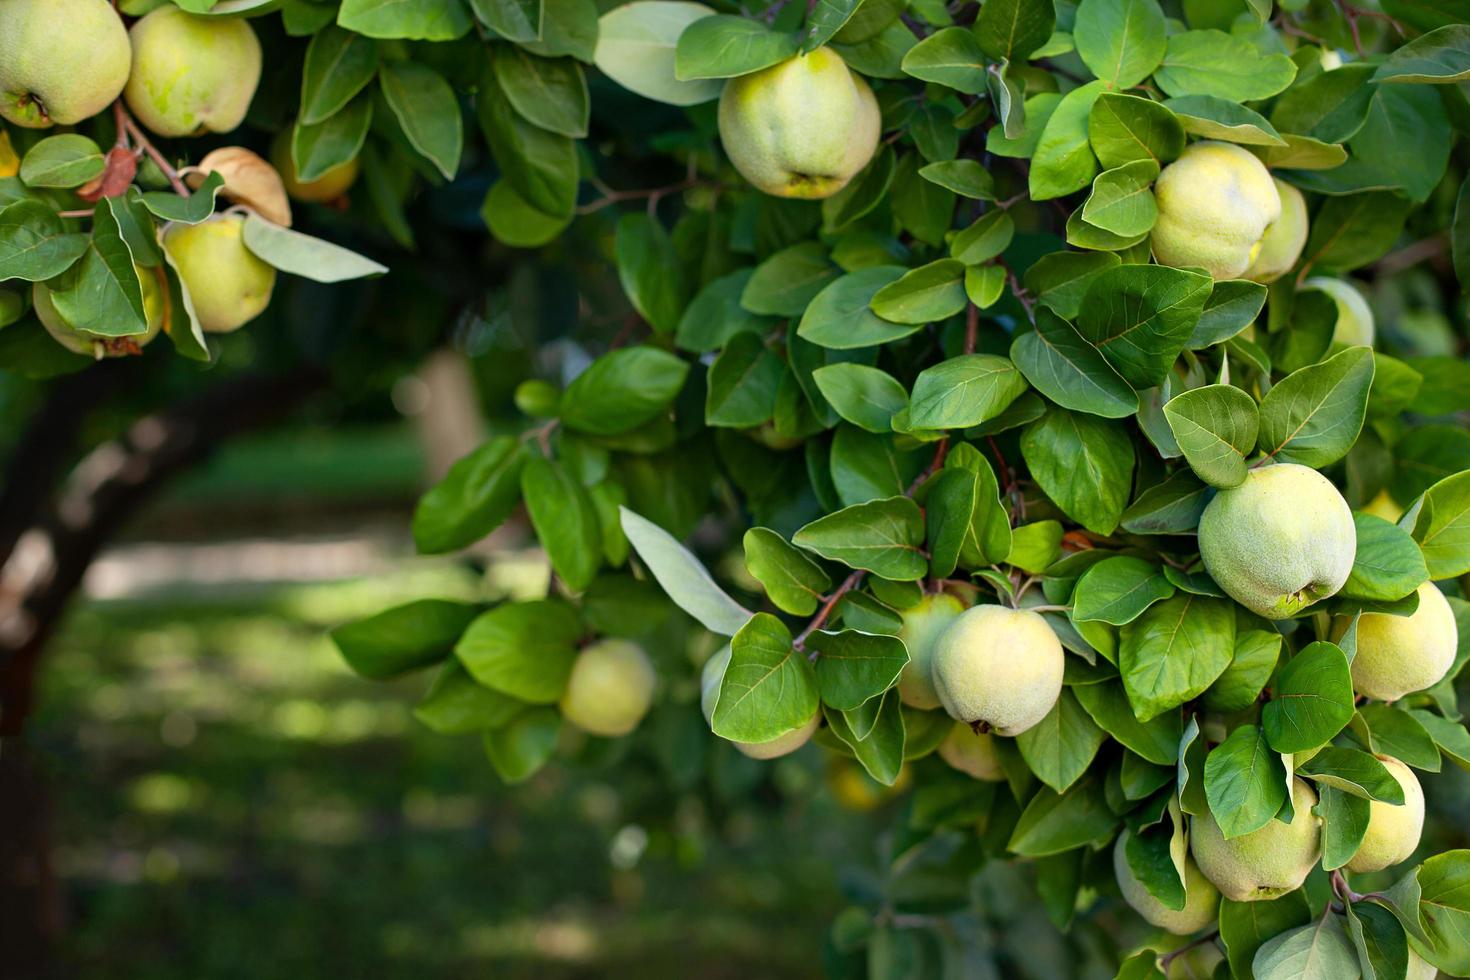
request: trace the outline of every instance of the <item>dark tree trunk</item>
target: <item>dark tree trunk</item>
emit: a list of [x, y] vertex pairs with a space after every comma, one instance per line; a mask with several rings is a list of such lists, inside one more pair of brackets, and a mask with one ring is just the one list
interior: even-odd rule
[[123, 436], [92, 449], [67, 473], [66, 466], [75, 456], [75, 436], [86, 414], [116, 386], [120, 373], [88, 371], [59, 385], [51, 400], [37, 414], [7, 465], [7, 485], [0, 499], [0, 979], [46, 977], [62, 924], [62, 898], [51, 864], [49, 807], [42, 770], [20, 735], [33, 707], [35, 681], [41, 655], [95, 556], [136, 511], [172, 477], [199, 463], [227, 440], [280, 419], [323, 385], [325, 377], [310, 371], [283, 376], [245, 375], [230, 379], [194, 397], [136, 421]]

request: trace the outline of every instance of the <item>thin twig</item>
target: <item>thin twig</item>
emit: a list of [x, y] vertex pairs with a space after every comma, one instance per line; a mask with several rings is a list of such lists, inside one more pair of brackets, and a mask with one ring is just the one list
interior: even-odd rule
[[974, 303], [970, 303], [967, 310], [964, 349], [964, 354], [974, 354], [978, 339], [978, 331], [979, 311]]
[[182, 196], [189, 196], [190, 192], [181, 179], [178, 172], [152, 143], [144, 132], [125, 110], [120, 110], [120, 115], [127, 130], [138, 143], [141, 148], [159, 167], [169, 180], [175, 192]]
[[796, 649], [804, 651], [806, 639], [827, 622], [839, 601], [848, 593], [859, 586], [867, 573], [862, 570], [854, 570], [834, 592], [829, 595], [813, 618], [794, 640], [793, 645]]
[[1205, 935], [1201, 936], [1182, 946], [1160, 957], [1159, 962], [1160, 971], [1167, 974], [1170, 964], [1180, 955], [1213, 941], [1219, 935], [1218, 931], [1213, 931]]

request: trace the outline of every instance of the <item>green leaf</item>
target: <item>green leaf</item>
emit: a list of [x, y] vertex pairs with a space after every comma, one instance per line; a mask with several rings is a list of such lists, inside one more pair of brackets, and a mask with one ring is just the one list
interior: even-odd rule
[[971, 267], [986, 262], [1002, 253], [1010, 245], [1015, 229], [1014, 221], [1006, 210], [995, 209], [983, 215], [967, 228], [956, 234], [951, 242], [950, 253], [953, 258]]
[[862, 0], [817, 0], [816, 4], [809, 9], [806, 22], [806, 34], [801, 47], [802, 53], [809, 53], [831, 40], [850, 23], [863, 6]]
[[1205, 95], [1240, 102], [1269, 98], [1287, 88], [1296, 76], [1296, 65], [1285, 54], [1264, 54], [1243, 37], [1216, 30], [1190, 30], [1169, 37], [1162, 63], [1153, 76], [1156, 83], [1169, 96]]
[[956, 159], [931, 163], [919, 169], [919, 176], [958, 195], [977, 200], [992, 201], [996, 200], [993, 177], [976, 159]]
[[1207, 503], [1208, 488], [1187, 471], [1180, 471], [1163, 482], [1144, 491], [1122, 515], [1119, 525], [1134, 534], [1173, 534], [1186, 533], [1194, 530]]
[[1137, 388], [1159, 385], [1187, 342], [1211, 292], [1212, 281], [1209, 276], [1163, 266], [1123, 265], [1101, 271], [1088, 285], [1077, 321], [1078, 334], [1095, 346], [1124, 379]]
[[842, 418], [870, 432], [885, 433], [893, 431], [892, 420], [894, 415], [908, 407], [909, 401], [908, 393], [892, 376], [877, 368], [857, 363], [837, 363], [819, 368], [812, 374], [823, 396]]
[[1099, 845], [1112, 837], [1119, 821], [1107, 806], [1102, 786], [1097, 776], [1087, 776], [1077, 782], [1064, 794], [1058, 794], [1048, 787], [1040, 789], [1026, 806], [1016, 824], [1006, 847], [1015, 854], [1028, 857], [1040, 857], [1063, 852], [1088, 845]]
[[1345, 932], [1342, 918], [1327, 914], [1311, 925], [1302, 926], [1268, 940], [1260, 947], [1254, 959], [1252, 969], [1259, 980], [1284, 980], [1288, 977], [1297, 977], [1303, 980], [1332, 980], [1360, 975], [1355, 951]]
[[1239, 980], [1267, 980], [1252, 973], [1251, 965], [1257, 951], [1266, 941], [1290, 929], [1311, 922], [1312, 914], [1304, 889], [1296, 889], [1274, 900], [1238, 902], [1223, 897], [1220, 904], [1219, 924], [1220, 938], [1225, 946], [1232, 974]]
[[1217, 384], [1185, 391], [1168, 401], [1163, 410], [1173, 435], [1193, 471], [1206, 483], [1225, 490], [1239, 485], [1247, 478], [1245, 458], [1255, 447], [1258, 433], [1259, 413], [1255, 401], [1245, 392], [1231, 385]]
[[1366, 730], [1369, 749], [1375, 753], [1391, 756], [1410, 766], [1432, 772], [1441, 771], [1441, 760], [1438, 745], [1422, 719], [1424, 713], [1407, 710], [1383, 704], [1366, 704], [1359, 708], [1352, 730], [1356, 737]]
[[880, 265], [865, 268], [843, 275], [824, 286], [801, 314], [798, 335], [807, 341], [831, 349], [853, 349], [878, 345], [910, 335], [921, 328], [923, 324], [899, 324], [883, 319], [870, 308], [875, 294], [905, 274], [901, 266]]
[[957, 444], [949, 453], [945, 465], [945, 472], [960, 470], [974, 479], [974, 508], [970, 516], [970, 525], [962, 540], [959, 560], [966, 567], [971, 568], [1001, 563], [1009, 558], [1012, 542], [1009, 514], [999, 501], [999, 488], [994, 471], [978, 450], [967, 444]]
[[1097, 172], [1097, 161], [1093, 154], [1088, 136], [1088, 120], [1094, 102], [1104, 91], [1106, 82], [1093, 81], [1074, 89], [1065, 95], [1047, 120], [1036, 145], [1028, 175], [1029, 194], [1033, 201], [1043, 201], [1064, 196], [1087, 186]]
[[1222, 280], [1214, 283], [1208, 299], [1186, 345], [1187, 349], [1198, 349], [1220, 343], [1238, 335], [1248, 326], [1254, 323], [1265, 303], [1268, 291], [1265, 285], [1245, 280]]
[[1157, 765], [1172, 766], [1178, 761], [1183, 733], [1183, 717], [1180, 711], [1164, 712], [1145, 722], [1140, 722], [1134, 714], [1122, 685], [1115, 680], [1096, 684], [1080, 684], [1070, 688], [1082, 706], [1099, 726], [1127, 748], [1146, 760]]
[[550, 560], [553, 569], [571, 591], [580, 592], [590, 585], [601, 563], [602, 545], [601, 532], [593, 504], [587, 492], [563, 466], [539, 456], [533, 456], [526, 462], [521, 475], [521, 489], [535, 532]]
[[871, 300], [872, 311], [882, 319], [903, 324], [923, 324], [942, 320], [963, 310], [968, 301], [964, 288], [964, 264], [954, 259], [941, 259], [904, 273], [899, 279], [877, 290]]
[[1371, 813], [1370, 801], [1329, 786], [1319, 786], [1319, 802], [1312, 811], [1322, 819], [1322, 867], [1329, 871], [1341, 868], [1357, 853], [1367, 829]]
[[1094, 152], [1103, 167], [1112, 169], [1137, 161], [1152, 161], [1160, 168], [1178, 156], [1185, 143], [1184, 131], [1177, 117], [1166, 107], [1149, 99], [1117, 92], [1104, 92], [1095, 101], [1089, 113], [1088, 135]]
[[897, 780], [902, 768], [906, 735], [901, 702], [895, 689], [856, 711], [842, 712], [828, 707], [824, 714], [832, 734], [848, 746], [870, 776], [883, 785], [892, 786]]
[[1350, 903], [1345, 907], [1346, 927], [1357, 953], [1359, 965], [1366, 980], [1384, 980], [1406, 974], [1409, 963], [1409, 948], [1405, 929], [1390, 911], [1377, 904], [1362, 902], [1355, 905]]
[[1064, 688], [1061, 695], [1045, 718], [1016, 737], [1016, 743], [1028, 766], [1044, 784], [1059, 793], [1065, 793], [1090, 767], [1107, 735], [1082, 708], [1070, 688]]
[[1303, 255], [1303, 262], [1339, 271], [1349, 271], [1378, 260], [1391, 248], [1402, 232], [1411, 203], [1398, 195], [1385, 191], [1368, 192], [1328, 198], [1313, 217], [1310, 234]]
[[716, 12], [703, 4], [670, 0], [650, 0], [644, 3], [619, 5], [599, 18], [594, 62], [601, 71], [625, 89], [652, 100], [678, 106], [690, 106], [717, 99], [724, 84], [723, 79], [678, 80], [675, 67], [678, 39], [690, 25]]
[[1116, 528], [1128, 498], [1135, 459], [1132, 441], [1119, 424], [1053, 407], [1043, 418], [1027, 426], [1021, 438], [1021, 451], [1030, 472], [1046, 495], [1071, 518], [1097, 534], [1110, 535]]
[[586, 80], [581, 65], [571, 58], [538, 58], [519, 46], [497, 46], [493, 62], [495, 76], [509, 102], [520, 115], [536, 126], [574, 139], [586, 137], [590, 111], [590, 102]]
[[1324, 745], [1344, 728], [1354, 715], [1354, 693], [1348, 660], [1335, 644], [1318, 641], [1310, 644], [1286, 663], [1278, 675], [1272, 698], [1262, 710], [1262, 728], [1273, 750], [1286, 754], [1301, 752]]
[[1093, 182], [1092, 190], [1082, 209], [1082, 218], [1090, 224], [1123, 237], [1140, 236], [1151, 230], [1157, 218], [1157, 205], [1151, 187], [1158, 174], [1158, 164], [1151, 159], [1133, 161], [1100, 173]]
[[33, 282], [49, 280], [66, 272], [89, 248], [89, 238], [84, 234], [68, 232], [54, 210], [39, 201], [26, 199], [10, 204], [0, 211], [0, 280], [18, 279]]
[[1079, 56], [1096, 77], [1107, 82], [1115, 89], [1130, 89], [1152, 74], [1164, 57], [1166, 46], [1166, 26], [1164, 14], [1155, 0], [1082, 0], [1077, 9], [1073, 35]]
[[444, 735], [463, 735], [503, 726], [527, 708], [525, 703], [475, 682], [456, 659], [449, 659], [443, 666], [428, 691], [413, 709], [414, 718], [434, 732]]
[[619, 279], [625, 292], [639, 313], [659, 333], [673, 332], [679, 324], [688, 296], [674, 244], [659, 222], [644, 212], [625, 214], [618, 221], [615, 247]]
[[1065, 408], [1109, 418], [1125, 418], [1138, 411], [1138, 398], [1134, 391], [1091, 344], [1084, 340], [1072, 325], [1046, 308], [1036, 310], [1035, 331], [1021, 332], [1010, 348], [1010, 358], [1030, 384], [1052, 401]]
[[725, 671], [712, 716], [712, 729], [716, 735], [739, 742], [757, 743], [770, 741], [807, 724], [818, 710], [819, 692], [815, 670], [807, 657], [794, 648], [790, 632], [780, 620], [768, 613], [757, 613], [732, 637], [730, 661]]
[[79, 134], [69, 133], [44, 138], [27, 152], [21, 162], [19, 172], [20, 180], [31, 188], [76, 188], [101, 175], [106, 168], [106, 161], [102, 151], [94, 141]]
[[741, 297], [741, 306], [753, 313], [775, 316], [802, 317], [808, 306], [841, 271], [829, 261], [825, 247], [818, 241], [804, 241], [777, 252], [757, 266]]
[[1364, 63], [1343, 65], [1344, 71], [1321, 72], [1306, 81], [1299, 80], [1276, 101], [1271, 110], [1271, 123], [1280, 130], [1334, 143], [1349, 139], [1362, 128], [1375, 88], [1367, 83], [1374, 66]]
[[972, 537], [980, 487], [975, 474], [959, 468], [945, 468], [928, 484], [925, 507], [931, 574], [936, 577], [947, 576], [954, 572], [964, 551], [967, 540]]
[[491, 439], [453, 464], [444, 478], [422, 496], [414, 512], [412, 530], [419, 554], [439, 554], [457, 550], [482, 539], [504, 522], [520, 499], [520, 474], [525, 458], [516, 439], [510, 436], [500, 436]]
[[[477, 115], [484, 135], [503, 177], [528, 205], [551, 218], [569, 218], [574, 211], [579, 179], [579, 166], [575, 140], [532, 124], [516, 112], [504, 92], [493, 80], [488, 68], [477, 97]], [[669, 279], [679, 285], [678, 265], [663, 269]], [[671, 323], [654, 322], [659, 329], [672, 330], [677, 320], [677, 310]]]
[[625, 507], [620, 507], [622, 529], [639, 557], [673, 602], [707, 629], [719, 635], [732, 636], [751, 619], [752, 614], [737, 603], [715, 582], [703, 564], [664, 529]]
[[1409, 595], [1431, 577], [1424, 556], [1419, 546], [1407, 531], [1378, 517], [1357, 511], [1353, 516], [1357, 537], [1357, 545], [1352, 571], [1340, 593], [1349, 597], [1377, 601], [1394, 601]]
[[372, 81], [378, 70], [378, 51], [376, 41], [331, 24], [312, 37], [306, 51], [303, 70], [299, 119], [308, 126], [323, 122], [345, 107], [356, 95]]
[[1282, 636], [1274, 631], [1253, 629], [1238, 631], [1232, 662], [1203, 695], [1202, 702], [1209, 710], [1225, 713], [1242, 711], [1254, 705], [1277, 667], [1283, 642]]
[[484, 732], [483, 743], [487, 756], [496, 772], [505, 783], [514, 785], [527, 779], [542, 767], [554, 753], [562, 722], [561, 714], [551, 708], [535, 708], [518, 715], [506, 725]]
[[480, 610], [478, 605], [437, 599], [424, 599], [391, 608], [361, 620], [342, 625], [331, 631], [330, 636], [350, 668], [360, 676], [375, 680], [390, 679], [441, 661], [449, 656], [461, 635]]
[[1007, 358], [983, 354], [969, 354], [948, 359], [924, 370], [915, 381], [909, 414], [910, 427], [925, 429], [952, 429], [972, 426], [997, 416], [1028, 388], [1024, 377]]
[[1403, 805], [1404, 796], [1402, 787], [1386, 767], [1373, 755], [1359, 750], [1328, 745], [1304, 762], [1297, 765], [1297, 773], [1321, 784], [1334, 787], [1357, 796], [1394, 805]]
[[779, 385], [786, 368], [780, 357], [765, 346], [762, 339], [754, 334], [742, 333], [732, 338], [711, 366], [708, 374], [705, 411], [705, 423], [710, 426], [749, 427], [768, 421], [774, 414]]
[[974, 33], [963, 28], [949, 27], [935, 32], [915, 45], [904, 55], [901, 66], [904, 72], [913, 77], [945, 86], [970, 95], [977, 95], [986, 91], [986, 66], [984, 53]]
[[1427, 859], [1419, 868], [1417, 874], [1422, 912], [1429, 944], [1421, 952], [1428, 961], [1452, 975], [1470, 975], [1470, 946], [1464, 939], [1470, 932], [1470, 869], [1470, 851], [1461, 849], [1442, 852]]
[[1050, 39], [1056, 23], [1054, 5], [1043, 0], [988, 0], [987, 4], [982, 4], [974, 25], [974, 32], [984, 53], [994, 60], [1005, 59], [1020, 62], [1039, 49]]
[[1419, 544], [1430, 578], [1438, 580], [1462, 575], [1470, 571], [1470, 471], [1463, 471], [1438, 481], [1425, 491], [1412, 523], [1412, 536]]
[[893, 686], [911, 656], [897, 636], [868, 633], [850, 629], [835, 631], [818, 630], [807, 638], [807, 645], [818, 653], [815, 666], [822, 700], [825, 704], [840, 711], [855, 710]]
[[472, 26], [471, 19], [461, 0], [343, 0], [336, 20], [340, 27], [371, 38], [440, 41], [454, 40], [465, 35]]
[[266, 263], [285, 272], [323, 283], [333, 283], [382, 275], [388, 271], [386, 266], [334, 244], [272, 223], [254, 213], [246, 215], [243, 231], [243, 241], [249, 251]]
[[768, 528], [756, 527], [745, 532], [743, 540], [745, 566], [752, 576], [764, 586], [769, 597], [778, 608], [793, 615], [808, 616], [815, 612], [820, 602], [831, 588], [831, 580], [823, 570], [803, 552], [789, 544], [784, 537]]
[[1391, 53], [1373, 75], [1371, 81], [1375, 83], [1411, 83], [1446, 84], [1462, 81], [1470, 77], [1470, 26], [1463, 24], [1454, 24], [1441, 27], [1414, 39]]
[[776, 32], [760, 21], [738, 16], [716, 15], [695, 20], [684, 29], [677, 40], [674, 66], [675, 78], [681, 81], [730, 78], [758, 71], [790, 59], [798, 53], [798, 40], [793, 34]]
[[1164, 104], [1180, 121], [1186, 133], [1209, 139], [1216, 139], [1239, 144], [1272, 147], [1286, 147], [1289, 143], [1271, 124], [1267, 119], [1256, 112], [1231, 100], [1210, 95], [1185, 95], [1166, 100]]
[[531, 704], [555, 704], [563, 694], [577, 654], [576, 644], [582, 630], [575, 613], [561, 600], [547, 599], [503, 604], [478, 616], [464, 631], [454, 649], [457, 658], [478, 683]]
[[678, 325], [675, 338], [677, 346], [682, 349], [701, 353], [720, 349], [736, 334], [745, 332], [763, 335], [775, 327], [777, 322], [774, 318], [750, 313], [740, 305], [740, 297], [753, 273], [753, 269], [747, 268], [735, 271], [710, 282], [699, 291], [685, 308]]
[[1118, 665], [1130, 701], [1139, 720], [1144, 721], [1200, 695], [1218, 679], [1229, 664], [1234, 653], [1236, 629], [1232, 605], [1228, 601], [1181, 592], [1148, 608], [1141, 616], [1121, 628], [1119, 636]]
[[308, 125], [298, 120], [292, 130], [291, 155], [299, 181], [312, 181], [355, 158], [363, 148], [373, 116], [373, 101], [365, 95], [351, 101], [347, 106], [319, 124]]
[[534, 54], [545, 57], [571, 56], [584, 63], [593, 63], [602, 31], [607, 27], [598, 21], [598, 6], [591, 0], [541, 0], [541, 40], [524, 42], [526, 49]]
[[924, 539], [923, 518], [918, 506], [908, 497], [891, 497], [850, 506], [805, 525], [792, 536], [795, 544], [829, 559], [897, 581], [908, 581], [922, 578], [928, 566], [920, 548]]
[[532, 43], [542, 39], [543, 33], [550, 34], [545, 29], [547, 19], [541, 0], [469, 0], [471, 8], [479, 20], [506, 40], [522, 44]]
[[569, 384], [561, 398], [559, 416], [569, 429], [603, 435], [611, 435], [629, 431], [653, 420], [665, 412], [683, 387], [689, 368], [688, 364], [673, 354], [650, 346], [640, 345], [613, 350], [595, 360]]
[[1175, 591], [1158, 566], [1141, 558], [1120, 555], [1107, 558], [1088, 569], [1078, 581], [1072, 596], [1072, 618], [1075, 622], [1098, 621], [1120, 626], [1134, 621], [1156, 602], [1170, 598]]
[[1371, 350], [1365, 347], [1352, 347], [1321, 363], [1294, 372], [1274, 386], [1260, 404], [1259, 450], [1279, 462], [1290, 462], [1320, 468], [1341, 459], [1356, 441], [1365, 416], [1368, 396], [1374, 372], [1374, 363]]
[[1287, 777], [1280, 756], [1271, 750], [1261, 730], [1252, 724], [1238, 726], [1221, 744], [1210, 751], [1205, 761], [1204, 786], [1210, 812], [1227, 840], [1264, 828], [1274, 818], [1287, 799]]
[[51, 281], [51, 300], [61, 318], [75, 329], [105, 337], [123, 337], [144, 334], [147, 326], [140, 283], [132, 255], [122, 235], [116, 214], [126, 206], [116, 198], [103, 198], [94, 210], [92, 238], [80, 259], [59, 278]]

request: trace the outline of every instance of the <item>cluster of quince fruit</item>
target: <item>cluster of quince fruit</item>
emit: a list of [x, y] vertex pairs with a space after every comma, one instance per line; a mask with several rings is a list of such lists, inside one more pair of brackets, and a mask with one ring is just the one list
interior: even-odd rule
[[[128, 28], [109, 0], [8, 0], [0, 5], [0, 117], [20, 127], [41, 128], [79, 124], [122, 99], [131, 117], [157, 137], [186, 137], [231, 132], [242, 124], [261, 77], [263, 51], [251, 25], [241, 18], [194, 15], [171, 4], [155, 5]], [[196, 224], [168, 224], [161, 240], [191, 298], [198, 327], [208, 333], [227, 333], [254, 319], [268, 306], [278, 271], [251, 252], [244, 243], [244, 216], [226, 211]], [[298, 179], [287, 132], [274, 142], [270, 163], [244, 146], [223, 147], [180, 173], [196, 189], [212, 171], [224, 179], [220, 194], [279, 226], [292, 224], [288, 195], [304, 202], [338, 200], [357, 178], [355, 159], [307, 183]], [[102, 357], [133, 353], [159, 336], [167, 318], [163, 270], [136, 267], [142, 290], [147, 332], [119, 343], [73, 327], [59, 314], [46, 283], [33, 284], [34, 311], [48, 332], [70, 351]]]

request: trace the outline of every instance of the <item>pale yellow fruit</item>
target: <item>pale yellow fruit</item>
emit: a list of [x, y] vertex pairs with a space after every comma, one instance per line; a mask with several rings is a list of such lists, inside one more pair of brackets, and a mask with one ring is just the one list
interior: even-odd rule
[[1211, 942], [1188, 950], [1181, 955], [1171, 960], [1166, 975], [1166, 980], [1214, 980], [1217, 968], [1225, 959], [1217, 944]]
[[1308, 467], [1296, 464], [1278, 464], [1251, 470], [1241, 486], [1219, 491], [1203, 511], [1198, 530], [1200, 553], [1209, 574], [1231, 597], [1255, 613], [1273, 620], [1287, 619], [1310, 605], [1339, 591], [1349, 576], [1356, 552], [1356, 532], [1349, 506], [1329, 480]]
[[281, 176], [271, 164], [251, 150], [236, 146], [218, 148], [206, 155], [188, 176], [189, 186], [196, 188], [201, 185], [209, 173], [218, 173], [225, 182], [220, 193], [232, 201], [250, 207], [264, 218], [279, 225], [289, 227], [292, 223], [289, 203]]
[[287, 193], [296, 200], [311, 203], [325, 203], [340, 199], [355, 182], [359, 173], [359, 162], [356, 157], [328, 170], [319, 177], [311, 181], [303, 182], [298, 179], [290, 148], [290, 130], [280, 133], [273, 143], [271, 156], [284, 182]]
[[1397, 806], [1377, 801], [1371, 801], [1368, 827], [1358, 849], [1346, 866], [1349, 871], [1359, 873], [1378, 871], [1406, 861], [1414, 852], [1420, 842], [1425, 812], [1425, 800], [1421, 785], [1412, 770], [1399, 760], [1381, 754], [1377, 756], [1403, 789], [1405, 803]]
[[1153, 895], [1131, 869], [1126, 858], [1126, 843], [1131, 835], [1126, 829], [1119, 836], [1113, 850], [1114, 872], [1125, 901], [1141, 916], [1152, 925], [1177, 935], [1190, 935], [1216, 922], [1220, 894], [1213, 884], [1202, 874], [1194, 860], [1185, 855], [1185, 907], [1179, 910], [1169, 908]]
[[18, 125], [37, 128], [78, 123], [106, 109], [122, 91], [130, 73], [131, 53], [127, 30], [108, 0], [0, 0], [0, 117]]
[[901, 700], [910, 706], [926, 710], [941, 707], [932, 677], [933, 655], [937, 639], [964, 610], [964, 604], [954, 596], [942, 592], [923, 597], [918, 604], [901, 612], [903, 626], [898, 635], [905, 645], [910, 657], [900, 676], [898, 687]]
[[952, 729], [938, 746], [938, 755], [951, 767], [982, 781], [999, 782], [1004, 780], [1004, 772], [995, 745], [995, 736], [985, 733], [977, 733], [969, 725], [956, 721]]
[[1393, 498], [1385, 488], [1379, 492], [1368, 504], [1361, 508], [1362, 512], [1379, 517], [1392, 523], [1396, 523], [1402, 517], [1404, 510]]
[[1274, 899], [1301, 886], [1320, 855], [1320, 819], [1311, 812], [1317, 801], [1317, 794], [1305, 780], [1293, 776], [1292, 798], [1294, 811], [1290, 824], [1274, 818], [1261, 829], [1226, 840], [1211, 813], [1195, 816], [1192, 822], [1191, 852], [1200, 869], [1224, 896], [1234, 901], [1253, 901]]
[[172, 258], [191, 300], [199, 326], [206, 332], [220, 333], [233, 331], [259, 315], [269, 303], [276, 277], [276, 270], [249, 251], [243, 243], [244, 217], [226, 214], [214, 216], [196, 225], [174, 224], [164, 234], [164, 247]]
[[1278, 279], [1295, 265], [1307, 239], [1309, 227], [1307, 206], [1304, 196], [1297, 188], [1279, 179], [1272, 178], [1281, 200], [1281, 215], [1266, 230], [1255, 258], [1243, 277], [1262, 283], [1269, 283]]
[[841, 57], [826, 47], [762, 70], [729, 80], [719, 101], [718, 122], [722, 145], [735, 168], [755, 187], [774, 196], [812, 199], [829, 197], [838, 191], [867, 164], [876, 150], [881, 128], [881, 113], [871, 90], [861, 77], [850, 71]]
[[235, 129], [242, 123], [260, 79], [262, 59], [261, 47], [251, 25], [241, 18], [195, 16], [171, 5], [156, 9], [135, 23], [131, 29], [132, 67], [124, 94], [129, 108], [141, 124], [160, 136], [189, 136], [206, 132], [225, 133]]
[[1065, 660], [1060, 641], [1040, 614], [1026, 610], [1014, 610], [995, 605], [981, 605], [961, 614], [937, 640], [933, 660], [933, 681], [943, 707], [954, 719], [1011, 737], [1032, 727], [1048, 714], [1060, 695]]
[[[752, 759], [765, 760], [777, 758], [794, 752], [808, 742], [819, 726], [820, 720], [820, 706], [808, 722], [769, 741], [758, 743], [749, 743], [730, 740], [741, 753]], [[732, 655], [732, 649], [727, 645], [706, 661], [701, 674], [701, 709], [707, 723], [711, 722], [719, 698], [720, 686]]]
[[1314, 289], [1327, 293], [1334, 301], [1337, 307], [1338, 315], [1332, 338], [1333, 342], [1351, 346], [1372, 346], [1376, 335], [1374, 314], [1362, 293], [1347, 281], [1331, 277], [1319, 276], [1306, 279], [1302, 284], [1302, 289]]
[[166, 316], [166, 305], [158, 270], [134, 265], [140, 282], [147, 329], [145, 333], [128, 337], [106, 338], [74, 328], [63, 319], [53, 302], [50, 289], [42, 282], [34, 283], [32, 291], [33, 308], [46, 331], [62, 346], [76, 353], [98, 358], [127, 356], [133, 354], [153, 341], [162, 330]]
[[604, 737], [626, 736], [637, 727], [651, 706], [657, 678], [653, 665], [642, 649], [629, 641], [618, 639], [604, 639], [586, 647], [577, 656], [559, 705], [564, 718], [585, 732]]
[[1282, 215], [1282, 201], [1268, 170], [1254, 155], [1237, 145], [1214, 141], [1193, 143], [1160, 173], [1154, 188], [1159, 213], [1150, 238], [1153, 255], [1160, 264], [1178, 267], [1203, 267], [1214, 279], [1233, 279], [1245, 273], [1259, 252], [1268, 227]]
[[[1442, 679], [1454, 662], [1458, 643], [1457, 628], [1453, 612], [1443, 593], [1431, 582], [1425, 582], [1418, 589], [1419, 605], [1411, 616], [1396, 616], [1384, 613], [1365, 613], [1358, 620], [1357, 651], [1352, 663], [1352, 677], [1357, 694], [1384, 701], [1395, 701], [1409, 694], [1432, 686]], [[1339, 618], [1333, 629], [1334, 639], [1340, 638], [1349, 626], [1348, 618]]]

